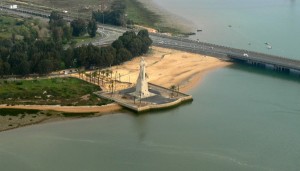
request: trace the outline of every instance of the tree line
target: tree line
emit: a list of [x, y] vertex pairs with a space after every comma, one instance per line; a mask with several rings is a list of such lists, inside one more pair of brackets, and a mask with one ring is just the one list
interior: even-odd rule
[[78, 47], [71, 47], [65, 50], [62, 43], [57, 43], [54, 39], [55, 34], [52, 34], [52, 38], [46, 39], [33, 38], [25, 39], [12, 41], [12, 39], [8, 39], [0, 38], [0, 76], [19, 75], [25, 76], [29, 74], [48, 74], [53, 71], [69, 68], [74, 68], [85, 67], [83, 68], [99, 67], [103, 68], [122, 63], [142, 54], [147, 53], [152, 42], [150, 38], [147, 30], [140, 30], [137, 35], [135, 32], [131, 31], [126, 32], [110, 45], [105, 47], [98, 47], [91, 44]]

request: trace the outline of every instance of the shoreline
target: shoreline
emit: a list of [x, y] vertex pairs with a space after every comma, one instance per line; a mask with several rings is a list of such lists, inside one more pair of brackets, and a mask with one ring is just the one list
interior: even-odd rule
[[[219, 60], [219, 59], [212, 57], [180, 51], [152, 46], [148, 54], [144, 55], [147, 66], [146, 70], [149, 74], [148, 81], [162, 86], [168, 88], [173, 85], [177, 85], [180, 87], [180, 91], [185, 92], [190, 91], [200, 85], [203, 78], [209, 71], [231, 65], [231, 63]], [[76, 114], [85, 113], [81, 117], [95, 117], [109, 114], [113, 114], [122, 111], [122, 107], [115, 103], [114, 103], [102, 106], [75, 106], [43, 105], [24, 105], [12, 106], [0, 105], [0, 108], [11, 109], [31, 109], [43, 111], [50, 111], [63, 112]], [[0, 125], [1, 123], [0, 131], [9, 130], [29, 125], [44, 123], [55, 121], [75, 119], [80, 117], [73, 115], [75, 116], [66, 117], [61, 114], [59, 115], [56, 114], [52, 116], [36, 115], [34, 118], [28, 114], [25, 119], [20, 119], [21, 116], [0, 116]], [[119, 81], [135, 83], [138, 76], [140, 56], [120, 65], [112, 67], [111, 70], [115, 73], [120, 76]], [[16, 124], [13, 126], [9, 126], [8, 121]], [[118, 86], [119, 90], [125, 87], [122, 85]], [[2, 125], [6, 123], [6, 126]]]
[[177, 29], [182, 32], [191, 32], [196, 25], [191, 21], [174, 13], [163, 7], [162, 7], [158, 4], [152, 0], [136, 0], [139, 1], [142, 5], [143, 3], [144, 7], [148, 9], [160, 17], [161, 21], [157, 23], [157, 26], [160, 27], [171, 27]]

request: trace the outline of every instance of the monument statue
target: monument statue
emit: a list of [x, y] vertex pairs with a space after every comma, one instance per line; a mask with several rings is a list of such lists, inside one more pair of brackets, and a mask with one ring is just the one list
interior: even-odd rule
[[143, 98], [151, 96], [151, 94], [148, 89], [148, 84], [146, 76], [146, 64], [143, 57], [141, 59], [140, 65], [140, 69], [138, 78], [136, 84], [136, 88], [135, 93], [134, 93], [136, 97]]

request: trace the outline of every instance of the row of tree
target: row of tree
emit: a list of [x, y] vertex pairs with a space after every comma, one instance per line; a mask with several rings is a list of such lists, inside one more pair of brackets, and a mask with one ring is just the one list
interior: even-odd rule
[[[132, 31], [126, 32], [109, 46], [103, 47], [97, 47], [90, 44], [76, 48], [72, 46], [68, 49], [63, 48], [64, 45], [72, 40], [72, 36], [81, 36], [87, 33], [92, 37], [96, 36], [97, 25], [95, 20], [86, 21], [81, 19], [74, 20], [69, 24], [64, 20], [61, 13], [53, 11], [49, 18], [49, 24], [48, 28], [50, 33], [50, 37], [39, 37], [38, 31], [29, 24], [26, 33], [22, 34], [23, 39], [16, 39], [14, 33], [10, 39], [0, 38], [0, 76], [11, 75], [26, 75], [35, 73], [38, 74], [47, 74], [55, 70], [78, 67], [83, 67], [87, 68], [94, 67], [108, 67], [112, 65], [119, 64], [132, 58], [143, 54], [147, 52], [152, 41], [149, 37], [148, 31], [142, 30], [137, 34]], [[111, 5], [111, 10], [124, 15], [125, 5], [123, 1], [117, 0]], [[118, 20], [118, 17], [113, 16], [114, 20]]]
[[10, 39], [0, 39], [0, 76], [11, 75], [26, 75], [35, 73], [38, 74], [47, 74], [53, 71], [67, 68], [82, 67], [88, 68], [95, 67], [107, 67], [125, 62], [133, 58], [133, 57], [141, 55], [147, 52], [152, 41], [149, 37], [147, 30], [142, 30], [137, 34], [132, 31], [125, 33], [121, 36], [109, 46], [103, 47], [98, 47], [91, 44], [75, 48], [68, 48], [65, 51], [62, 44], [56, 42], [52, 39], [42, 40], [44, 39], [37, 39], [29, 43], [24, 40], [20, 40], [14, 42]]
[[110, 45], [105, 47], [97, 47], [90, 44], [88, 45], [66, 50], [64, 61], [66, 66], [75, 67], [83, 67], [87, 68], [96, 67], [104, 68], [102, 67], [111, 67], [109, 66], [120, 64], [126, 61], [130, 60], [134, 57], [139, 56], [148, 52], [149, 48], [153, 41], [149, 37], [148, 30], [142, 30], [137, 34], [132, 31], [126, 32]]

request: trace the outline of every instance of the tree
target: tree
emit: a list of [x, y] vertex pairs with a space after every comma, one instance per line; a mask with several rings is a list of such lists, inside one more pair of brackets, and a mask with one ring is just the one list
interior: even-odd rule
[[123, 42], [119, 39], [115, 40], [112, 44], [112, 48], [113, 47], [117, 50], [118, 50], [124, 47]]
[[68, 25], [64, 25], [66, 26], [63, 26], [62, 30], [63, 28], [63, 41], [70, 41], [72, 37], [72, 30], [70, 26]]
[[150, 39], [149, 34], [147, 30], [141, 30], [139, 31], [137, 36], [141, 39], [142, 42], [141, 53], [147, 53], [151, 44], [152, 44], [152, 40]]
[[96, 21], [94, 20], [90, 20], [88, 24], [87, 31], [90, 36], [91, 37], [95, 37], [96, 36], [97, 26]]
[[108, 46], [106, 47], [102, 47], [101, 50], [102, 57], [104, 57], [106, 66], [110, 66], [114, 63], [116, 56], [116, 51], [112, 46]]
[[122, 42], [125, 48], [126, 47], [128, 50], [128, 46], [132, 39], [133, 39], [137, 37], [135, 32], [133, 31], [128, 31], [124, 33], [123, 34], [123, 35], [119, 37], [119, 40], [122, 41]]
[[93, 11], [92, 16], [93, 19], [101, 23], [110, 24], [112, 25], [123, 26], [126, 24], [125, 17], [125, 9], [126, 7], [124, 2], [120, 0], [116, 0], [112, 3], [111, 7], [111, 11], [107, 11], [103, 12], [97, 11], [98, 12]]
[[47, 74], [51, 72], [53, 68], [52, 61], [48, 59], [45, 59], [41, 60], [41, 61], [38, 66], [38, 73], [41, 74]]
[[74, 20], [71, 22], [71, 26], [73, 30], [72, 35], [77, 37], [80, 36], [84, 35], [85, 34], [87, 29], [86, 22], [82, 19], [76, 19], [78, 20]]
[[57, 11], [52, 11], [49, 17], [49, 21], [50, 29], [52, 29], [54, 27], [61, 27], [65, 25], [65, 20], [64, 22], [63, 17], [61, 13]]
[[125, 48], [121, 48], [118, 52], [116, 57], [115, 64], [120, 64], [131, 59], [132, 59], [132, 55], [131, 52], [130, 52], [126, 49]]
[[139, 36], [143, 38], [145, 37], [149, 37], [149, 34], [147, 30], [145, 29], [139, 31], [137, 36]]
[[3, 65], [3, 71], [4, 75], [8, 75], [11, 74], [11, 67], [9, 63], [8, 62], [4, 62]]
[[74, 57], [73, 50], [74, 49], [68, 48], [69, 49], [65, 50], [63, 61], [64, 61], [66, 68], [70, 68], [75, 66], [74, 64], [74, 60], [73, 55]]
[[0, 58], [0, 76], [7, 75], [11, 74], [10, 73], [10, 64], [7, 62], [3, 62]]
[[135, 38], [129, 43], [128, 48], [128, 49], [134, 57], [137, 56], [141, 55], [142, 53], [141, 49], [142, 49], [143, 44], [141, 40], [139, 38]]
[[15, 74], [18, 74], [24, 76], [29, 74], [30, 72], [30, 63], [26, 60], [22, 60], [18, 67], [18, 72]]
[[10, 54], [9, 50], [10, 49], [2, 46], [0, 48], [0, 59], [4, 60], [5, 61], [9, 55]]
[[63, 35], [63, 31], [61, 27], [54, 27], [52, 30], [52, 37], [55, 42], [61, 42], [62, 40]]

